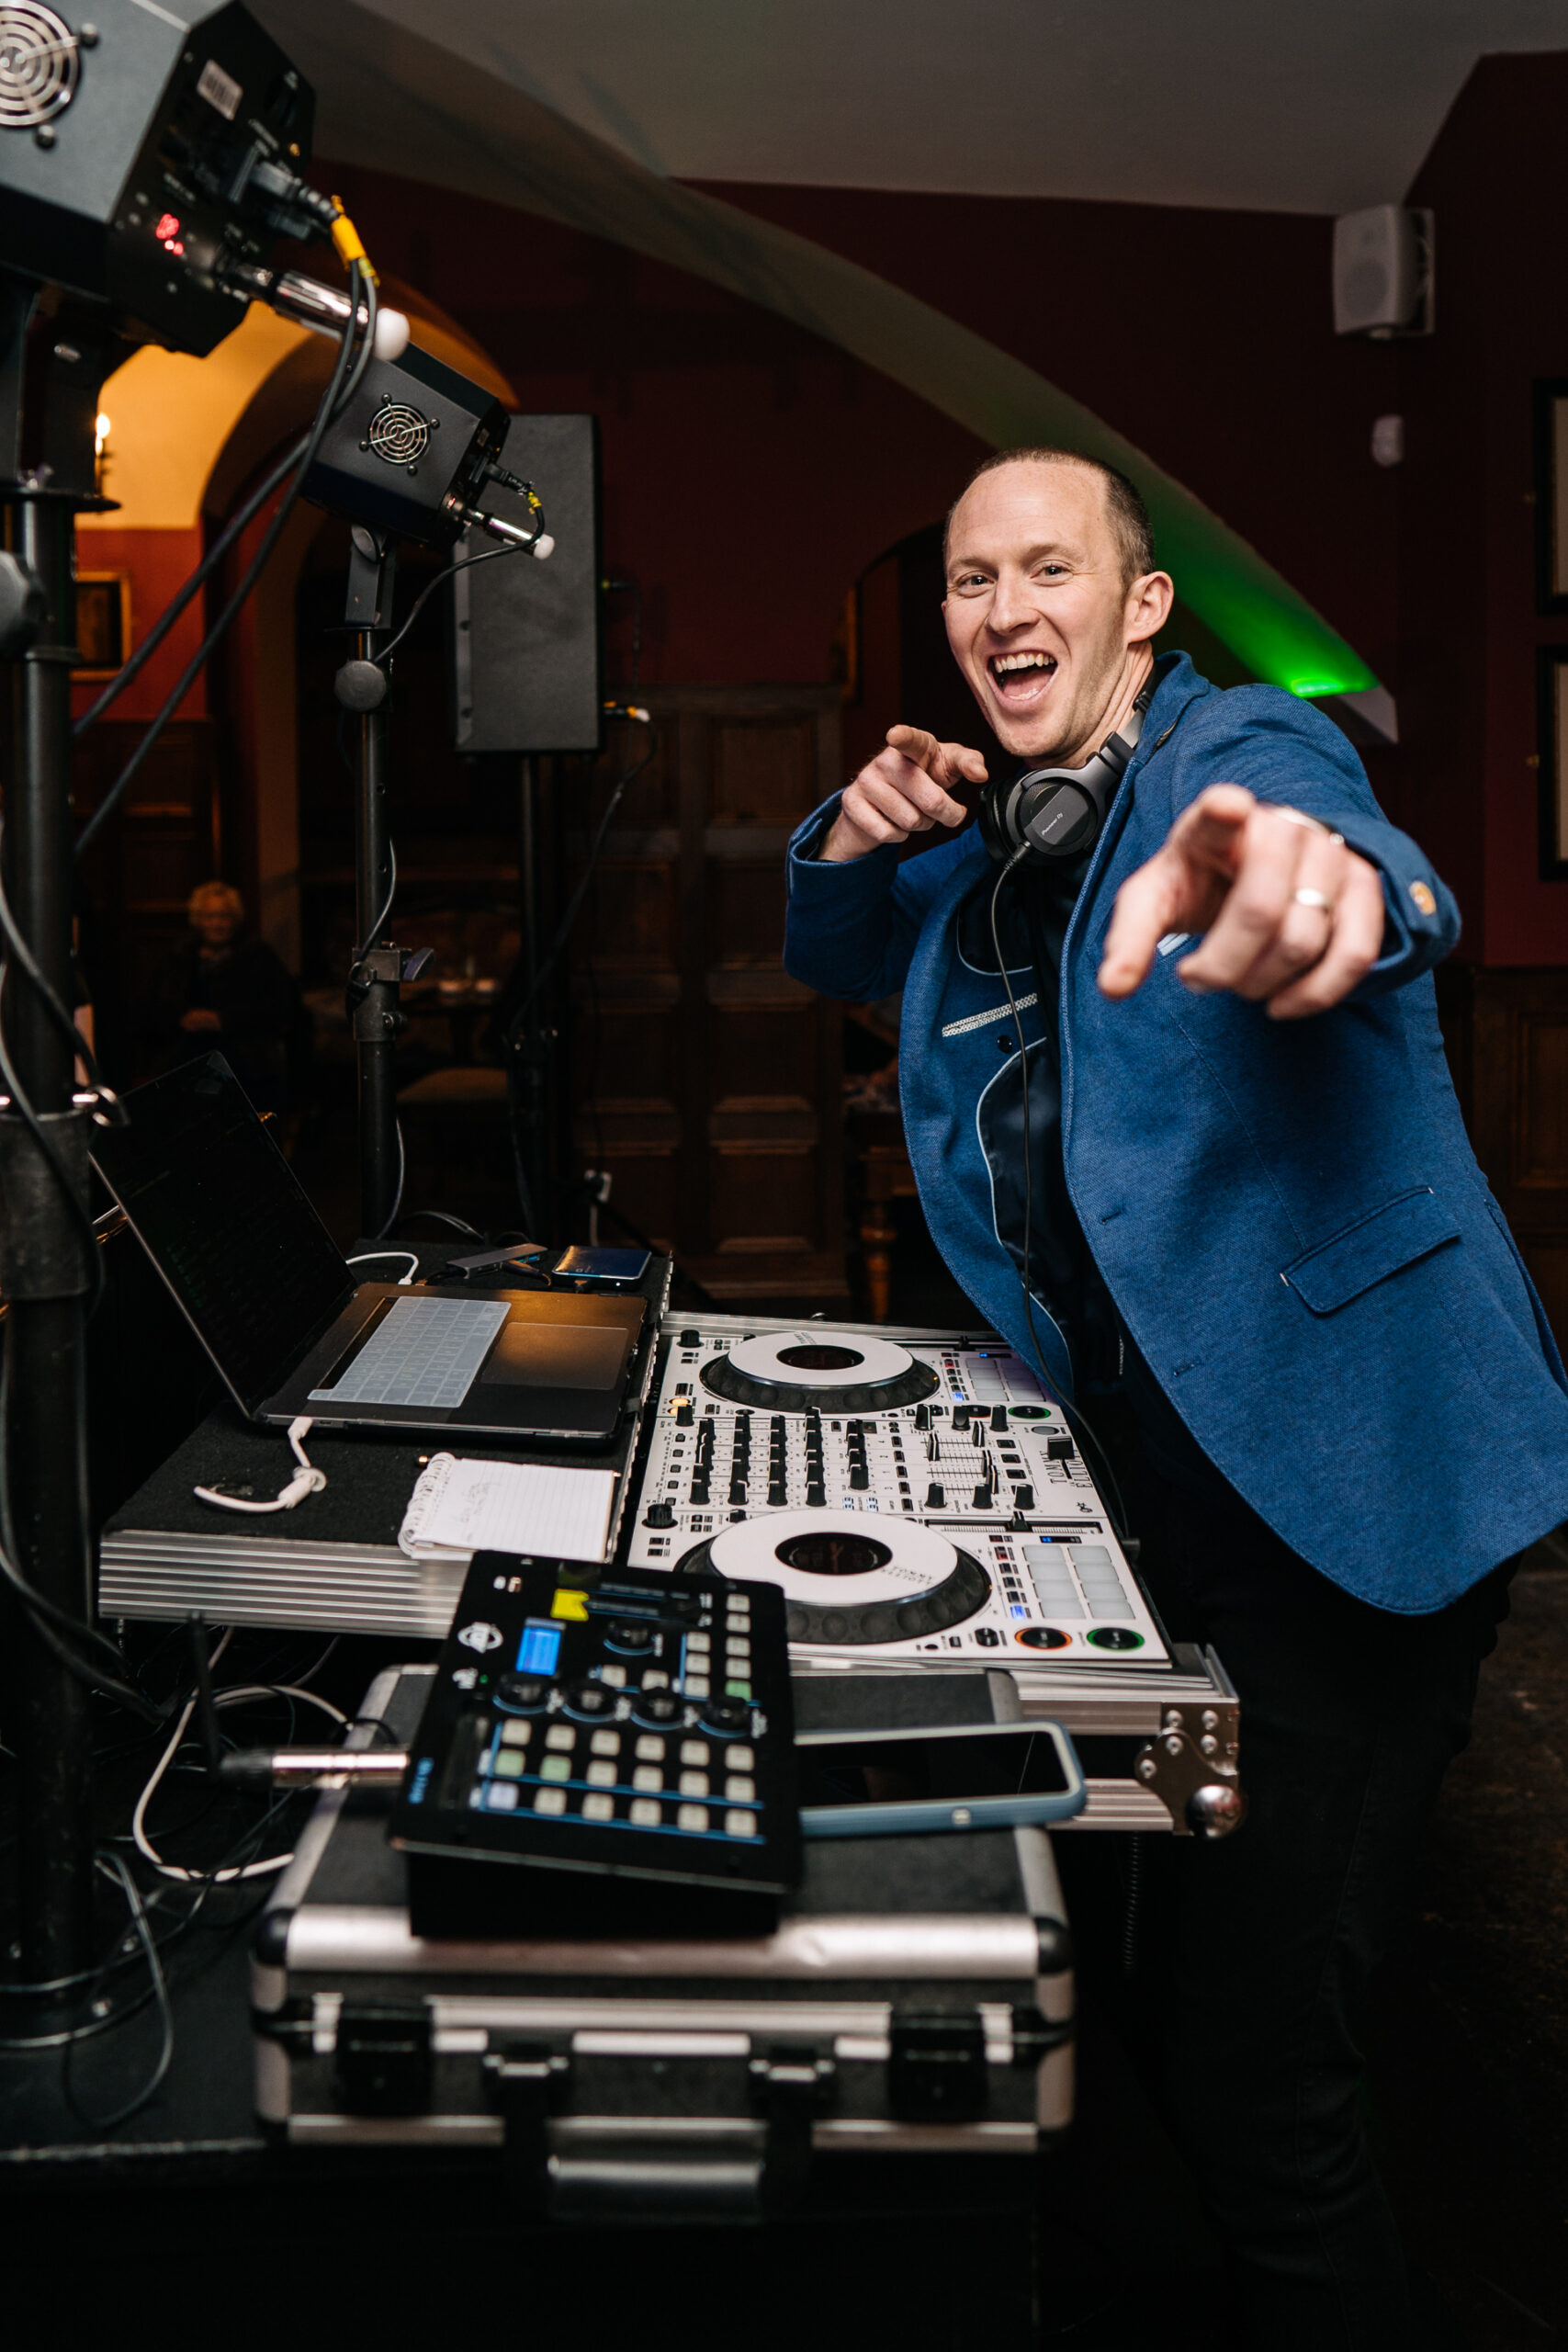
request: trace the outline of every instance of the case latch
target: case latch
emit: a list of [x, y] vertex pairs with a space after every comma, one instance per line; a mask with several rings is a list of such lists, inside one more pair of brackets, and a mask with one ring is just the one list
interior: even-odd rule
[[530, 2211], [542, 2212], [548, 2205], [551, 2183], [548, 2120], [561, 2103], [570, 2086], [570, 2060], [541, 2044], [517, 2044], [485, 2057], [485, 2070], [503, 2121], [506, 2168], [521, 2203]]
[[976, 2009], [966, 2012], [894, 2016], [890, 2030], [889, 2097], [893, 2114], [905, 2121], [972, 2121], [985, 2112], [988, 2090], [984, 2022]]
[[431, 2012], [423, 1999], [400, 2002], [344, 2001], [336, 2026], [335, 2071], [345, 2108], [350, 2113], [384, 2116], [417, 2114], [429, 2109], [432, 2085]]

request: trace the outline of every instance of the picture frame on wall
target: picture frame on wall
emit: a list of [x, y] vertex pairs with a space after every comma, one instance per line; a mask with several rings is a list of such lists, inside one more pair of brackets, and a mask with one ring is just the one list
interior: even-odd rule
[[1540, 872], [1542, 879], [1568, 881], [1568, 644], [1538, 648], [1538, 756]]
[[1568, 379], [1538, 379], [1535, 388], [1535, 499], [1537, 602], [1540, 613], [1568, 613]]
[[127, 574], [113, 572], [78, 572], [75, 583], [75, 637], [81, 660], [72, 674], [85, 680], [103, 679], [116, 674], [130, 650], [130, 582]]

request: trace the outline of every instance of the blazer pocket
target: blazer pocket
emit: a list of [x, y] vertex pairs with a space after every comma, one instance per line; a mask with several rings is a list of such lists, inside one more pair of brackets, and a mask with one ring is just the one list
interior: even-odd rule
[[1427, 1186], [1403, 1193], [1288, 1265], [1280, 1277], [1315, 1315], [1330, 1314], [1386, 1278], [1460, 1237], [1460, 1227]]

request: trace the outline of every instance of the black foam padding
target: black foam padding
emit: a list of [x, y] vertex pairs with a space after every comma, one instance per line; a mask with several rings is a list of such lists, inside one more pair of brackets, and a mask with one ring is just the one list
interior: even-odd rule
[[996, 1720], [988, 1673], [985, 1671], [856, 1674], [837, 1669], [793, 1676], [796, 1732], [879, 1730], [898, 1733], [948, 1725], [987, 1724]]

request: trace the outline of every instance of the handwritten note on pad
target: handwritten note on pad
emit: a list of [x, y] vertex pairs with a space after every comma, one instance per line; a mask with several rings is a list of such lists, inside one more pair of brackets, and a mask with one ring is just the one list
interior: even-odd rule
[[444, 1453], [433, 1456], [415, 1486], [400, 1532], [400, 1547], [414, 1558], [466, 1558], [483, 1548], [599, 1561], [604, 1556], [616, 1478], [611, 1471], [463, 1459]]

